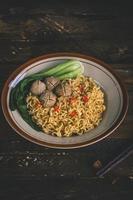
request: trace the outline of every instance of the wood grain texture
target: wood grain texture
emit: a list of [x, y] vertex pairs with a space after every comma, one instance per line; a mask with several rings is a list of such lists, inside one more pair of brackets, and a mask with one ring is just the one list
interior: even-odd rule
[[14, 70], [29, 59], [47, 53], [62, 52], [78, 52], [96, 57], [111, 65], [121, 78], [125, 84], [129, 95], [129, 108], [127, 116], [123, 124], [108, 138], [97, 144], [85, 148], [73, 150], [57, 150], [42, 147], [31, 143], [22, 138], [12, 130], [6, 121], [0, 108], [0, 200], [15, 199], [18, 194], [20, 199], [29, 200], [53, 199], [83, 199], [87, 197], [93, 200], [102, 199], [129, 199], [132, 194], [133, 166], [133, 157], [130, 157], [124, 162], [111, 171], [105, 179], [100, 179], [95, 176], [94, 162], [98, 160], [104, 165], [111, 159], [112, 159], [133, 142], [133, 52], [133, 19], [132, 8], [130, 4], [120, 3], [112, 1], [101, 3], [101, 1], [87, 3], [87, 1], [75, 1], [58, 1], [30, 1], [21, 2], [15, 1], [10, 1], [0, 2], [0, 92], [1, 92], [5, 81]]
[[9, 199], [16, 199], [16, 195], [17, 197], [18, 195], [20, 200], [40, 200], [49, 199], [64, 200], [69, 199], [67, 200], [78, 199], [76, 200], [84, 199], [88, 199], [92, 200], [96, 199], [101, 200], [107, 200], [105, 199], [113, 200], [111, 199], [118, 200], [116, 199], [124, 200], [131, 199], [132, 193], [132, 182], [130, 179], [122, 178], [116, 180], [116, 179], [103, 180], [103, 179], [98, 180], [97, 178], [90, 179], [90, 180], [86, 178], [86, 179], [74, 179], [68, 179], [65, 181], [62, 179], [48, 180], [50, 179], [43, 180], [39, 180], [35, 181], [27, 180], [26, 183], [23, 179], [20, 183], [20, 181], [15, 181], [13, 180], [8, 182], [4, 181], [0, 188], [0, 198], [4, 200], [4, 199], [8, 200]]

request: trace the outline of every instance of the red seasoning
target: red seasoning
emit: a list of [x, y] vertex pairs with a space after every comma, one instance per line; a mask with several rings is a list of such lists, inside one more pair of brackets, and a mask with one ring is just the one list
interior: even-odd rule
[[82, 100], [85, 102], [83, 103], [87, 103], [89, 99], [89, 97], [85, 95], [82, 97]]
[[70, 105], [71, 104], [75, 103], [77, 99], [74, 97], [70, 97], [68, 101], [69, 101]]
[[72, 111], [69, 115], [72, 117], [76, 116], [77, 114], [77, 112], [76, 111]]
[[40, 108], [38, 107], [42, 107], [42, 106], [41, 102], [36, 102], [35, 107]]
[[84, 92], [84, 86], [83, 85], [79, 85], [79, 89], [81, 93]]
[[55, 112], [59, 112], [60, 110], [59, 106], [55, 106], [54, 109]]

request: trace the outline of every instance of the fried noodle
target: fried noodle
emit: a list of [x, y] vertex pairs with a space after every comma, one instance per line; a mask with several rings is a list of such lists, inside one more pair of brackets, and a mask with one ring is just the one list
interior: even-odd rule
[[[28, 111], [32, 118], [35, 123], [42, 128], [42, 131], [48, 134], [55, 135], [59, 137], [65, 136], [68, 137], [77, 134], [77, 135], [81, 135], [85, 133], [87, 131], [93, 129], [97, 126], [98, 126], [100, 122], [102, 119], [102, 115], [105, 109], [104, 94], [100, 87], [95, 83], [95, 81], [88, 77], [82, 76], [80, 76], [75, 79], [72, 79], [68, 80], [69, 84], [70, 84], [72, 89], [72, 93], [71, 97], [66, 97], [62, 96], [57, 98], [57, 100], [56, 105], [50, 108], [47, 108], [40, 104], [39, 98], [30, 93], [29, 94], [26, 99]], [[54, 109], [57, 108], [59, 109]]]

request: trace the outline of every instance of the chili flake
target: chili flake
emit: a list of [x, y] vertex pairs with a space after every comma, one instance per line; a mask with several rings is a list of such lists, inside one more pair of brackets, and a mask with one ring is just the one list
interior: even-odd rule
[[74, 97], [70, 97], [68, 101], [69, 101], [70, 104], [72, 104], [76, 102], [76, 98]]
[[72, 111], [69, 115], [72, 117], [76, 116], [77, 114], [77, 112], [76, 111]]
[[36, 102], [35, 107], [39, 107], [38, 108], [42, 106], [41, 102]]
[[59, 106], [55, 106], [54, 109], [55, 112], [59, 112], [60, 110]]
[[79, 85], [79, 89], [81, 93], [84, 92], [84, 85]]
[[87, 103], [89, 99], [89, 97], [85, 95], [82, 97], [82, 100], [85, 102], [83, 103]]

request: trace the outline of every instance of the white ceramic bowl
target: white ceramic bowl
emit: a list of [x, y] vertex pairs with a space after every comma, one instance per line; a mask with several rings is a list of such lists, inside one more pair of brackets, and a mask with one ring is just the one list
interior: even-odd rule
[[[3, 112], [8, 122], [15, 131], [22, 136], [27, 139], [35, 143], [45, 146], [55, 148], [61, 148], [65, 149], [72, 148], [77, 148], [95, 143], [101, 140], [109, 135], [120, 125], [124, 118], [126, 114], [128, 106], [128, 98], [126, 90], [118, 76], [115, 73], [108, 65], [103, 62], [91, 57], [79, 54], [67, 53], [59, 53], [53, 54], [46, 55], [33, 59], [16, 69], [10, 76], [6, 82], [3, 89], [2, 94], [2, 106]], [[29, 75], [50, 67], [67, 60], [68, 59], [76, 59], [83, 63], [85, 69], [84, 74], [91, 77], [101, 86], [104, 91], [105, 95], [106, 110], [104, 114], [103, 119], [98, 127], [86, 133], [81, 136], [73, 136], [69, 138], [67, 137], [59, 138], [54, 136], [48, 135], [42, 132], [38, 132], [32, 128], [25, 122], [17, 111], [11, 111], [9, 107], [9, 99], [11, 88], [15, 86], [20, 80]]]

